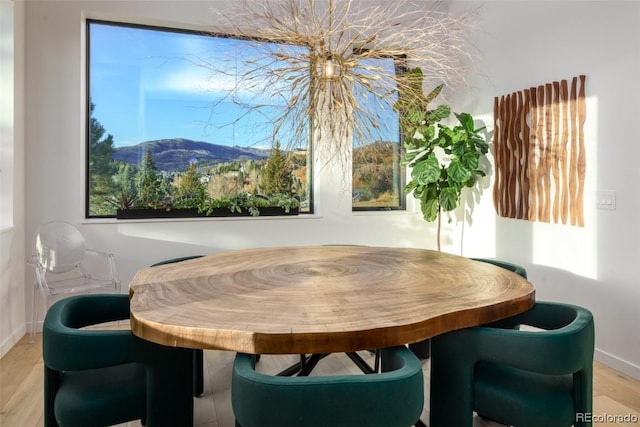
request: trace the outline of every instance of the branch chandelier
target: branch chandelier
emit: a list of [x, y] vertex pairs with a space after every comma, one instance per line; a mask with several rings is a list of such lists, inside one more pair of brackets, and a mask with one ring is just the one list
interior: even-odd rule
[[[474, 12], [466, 10], [458, 14], [447, 13], [444, 2], [418, 1], [292, 0], [258, 0], [240, 2], [230, 11], [220, 12], [222, 18], [235, 36], [256, 41], [257, 57], [237, 58], [239, 62], [235, 89], [228, 98], [251, 109], [260, 109], [262, 105], [246, 102], [246, 93], [252, 91], [263, 95], [266, 90], [283, 106], [272, 121], [275, 126], [272, 136], [286, 146], [293, 147], [312, 132], [315, 150], [324, 154], [326, 159], [350, 160], [352, 146], [380, 141], [384, 124], [383, 113], [394, 107], [400, 91], [411, 90], [412, 84], [396, 72], [399, 66], [421, 67], [426, 81], [434, 87], [443, 83], [450, 88], [464, 81], [467, 70], [464, 65], [471, 57], [466, 38], [472, 25]], [[395, 58], [396, 68], [389, 68], [389, 58]], [[217, 73], [226, 71], [211, 67]]]

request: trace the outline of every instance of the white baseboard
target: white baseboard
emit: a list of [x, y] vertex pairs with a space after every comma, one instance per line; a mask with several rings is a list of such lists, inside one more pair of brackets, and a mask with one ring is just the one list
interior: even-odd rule
[[640, 366], [639, 366], [603, 351], [596, 348], [594, 354], [594, 359], [599, 362], [621, 372], [638, 380], [640, 380]]
[[15, 330], [0, 343], [0, 357], [2, 357], [26, 334], [26, 327], [23, 323], [23, 325], [19, 327]]

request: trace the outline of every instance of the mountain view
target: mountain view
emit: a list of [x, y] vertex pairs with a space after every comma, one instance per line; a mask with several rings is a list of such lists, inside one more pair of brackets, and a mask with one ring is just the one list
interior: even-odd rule
[[236, 146], [232, 147], [181, 138], [173, 138], [145, 142], [132, 146], [116, 147], [112, 158], [134, 166], [138, 165], [146, 152], [149, 151], [158, 170], [165, 171], [186, 171], [190, 163], [197, 163], [201, 165], [229, 162], [241, 162], [249, 160], [265, 160], [269, 157], [270, 149], [265, 149]]
[[[283, 170], [287, 168], [291, 183], [286, 185], [298, 196], [304, 209], [309, 198], [308, 185], [309, 173], [307, 165], [308, 153], [303, 150], [281, 150], [278, 146], [274, 157], [272, 149], [222, 145], [182, 138], [171, 138], [144, 142], [133, 146], [113, 147], [108, 161], [110, 166], [101, 168], [99, 163], [93, 162], [94, 170], [105, 170], [104, 177], [96, 173], [92, 175], [94, 186], [104, 190], [90, 199], [90, 211], [100, 215], [113, 215], [116, 207], [142, 205], [143, 179], [152, 180], [157, 188], [157, 198], [163, 200], [171, 199], [189, 182], [203, 187], [208, 197], [217, 199], [242, 192], [264, 194], [269, 192], [269, 160]], [[397, 177], [393, 170], [399, 159], [399, 144], [387, 141], [378, 141], [372, 144], [353, 148], [352, 200], [354, 208], [396, 206], [400, 204]], [[100, 150], [98, 145], [94, 158], [99, 159]], [[147, 175], [150, 160], [152, 175]]]

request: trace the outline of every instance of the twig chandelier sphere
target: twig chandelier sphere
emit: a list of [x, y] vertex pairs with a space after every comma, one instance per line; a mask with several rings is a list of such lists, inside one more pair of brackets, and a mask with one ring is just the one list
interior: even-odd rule
[[466, 39], [472, 24], [474, 12], [449, 13], [444, 2], [419, 1], [321, 0], [259, 0], [239, 2], [231, 11], [221, 12], [221, 17], [237, 36], [255, 41], [260, 59], [248, 57], [238, 78], [238, 88], [266, 87], [280, 92], [287, 103], [275, 120], [274, 141], [279, 138], [279, 133], [300, 137], [312, 131], [316, 151], [325, 151], [327, 158], [349, 159], [354, 141], [365, 144], [377, 141], [385, 122], [380, 111], [392, 109], [399, 94], [408, 84], [395, 67], [382, 66], [384, 60], [394, 59], [395, 65], [421, 67], [429, 86], [464, 81], [466, 70], [462, 63], [472, 57]]

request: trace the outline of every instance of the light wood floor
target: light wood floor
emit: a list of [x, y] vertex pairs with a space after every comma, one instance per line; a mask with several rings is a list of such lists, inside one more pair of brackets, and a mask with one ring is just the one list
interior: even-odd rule
[[[41, 356], [41, 343], [39, 333], [34, 344], [28, 344], [28, 337], [23, 337], [0, 361], [0, 427], [39, 427], [43, 425], [43, 364]], [[232, 352], [205, 351], [205, 393], [194, 400], [195, 426], [202, 427], [234, 427], [234, 421], [230, 401], [231, 368], [234, 356]], [[623, 415], [629, 414], [640, 419], [640, 382], [596, 362], [595, 367], [594, 392], [594, 414]], [[341, 372], [358, 372], [351, 361], [342, 355], [332, 355], [320, 362], [314, 373], [323, 375]], [[259, 364], [261, 370], [275, 372], [287, 366], [293, 359], [283, 356], [263, 356]], [[428, 404], [429, 361], [424, 361], [424, 366], [426, 389], [425, 400]], [[499, 425], [477, 418], [474, 427], [493, 427]], [[640, 422], [628, 424], [598, 423], [597, 426], [621, 426], [640, 425]], [[424, 408], [422, 420], [428, 421], [428, 408]], [[140, 426], [140, 422], [133, 422], [124, 425], [131, 427]]]

